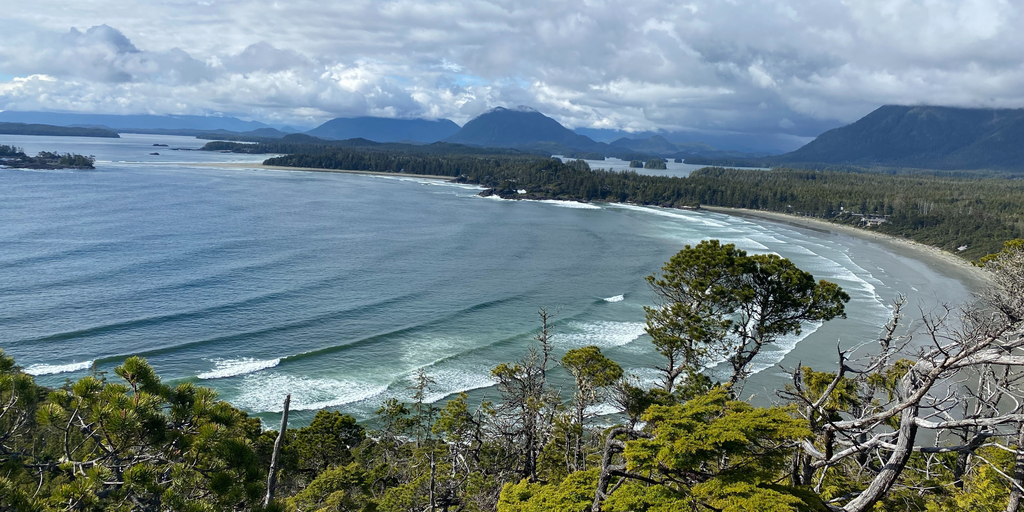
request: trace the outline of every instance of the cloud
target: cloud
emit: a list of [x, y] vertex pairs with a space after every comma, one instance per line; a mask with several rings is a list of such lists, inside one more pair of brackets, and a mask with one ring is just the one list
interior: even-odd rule
[[355, 0], [325, 3], [313, 0], [220, 0], [201, 3], [173, 0], [129, 8], [110, 0], [71, 4], [53, 0], [9, 6], [0, 22], [0, 75], [19, 77], [0, 85], [0, 108], [182, 113], [225, 112], [266, 121], [310, 125], [340, 115], [449, 117], [461, 123], [493, 106], [531, 105], [571, 126], [645, 130], [719, 131], [806, 137], [855, 119], [885, 103], [935, 104], [1024, 108], [1024, 31], [1015, 30], [1024, 22], [1019, 5], [1006, 0], [752, 0], [748, 2], [701, 0], [673, 4], [651, 0], [587, 0], [580, 2], [481, 0]]

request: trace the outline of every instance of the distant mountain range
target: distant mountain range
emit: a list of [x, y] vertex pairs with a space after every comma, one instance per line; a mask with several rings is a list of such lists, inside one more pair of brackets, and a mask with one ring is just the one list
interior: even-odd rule
[[337, 118], [329, 121], [305, 133], [319, 138], [341, 140], [356, 138], [363, 138], [379, 142], [399, 142], [403, 141], [423, 143], [433, 143], [447, 138], [460, 131], [460, 127], [452, 121], [447, 119], [430, 120], [424, 119], [401, 119], [370, 117], [355, 117], [351, 118]]
[[266, 124], [224, 116], [196, 116], [114, 115], [0, 111], [0, 123], [30, 123], [35, 126], [9, 125], [7, 130], [32, 130], [55, 134], [61, 131], [39, 125], [83, 128], [75, 134], [112, 135], [101, 130], [187, 135], [203, 138], [245, 141], [275, 139], [303, 141], [364, 139], [380, 143], [407, 142], [421, 144], [443, 142], [480, 147], [511, 148], [538, 154], [605, 156], [627, 159], [680, 158], [699, 165], [796, 166], [844, 165], [867, 167], [891, 167], [948, 170], [1024, 170], [1024, 109], [971, 109], [946, 107], [887, 105], [849, 125], [827, 131], [799, 149], [778, 156], [722, 150], [702, 142], [669, 140], [674, 134], [643, 133], [600, 142], [569, 129], [530, 107], [493, 108], [460, 127], [450, 120], [396, 119], [365, 117], [335, 118], [307, 132], [289, 134], [291, 127], [272, 128]]
[[226, 130], [234, 132], [246, 132], [263, 128], [270, 128], [270, 126], [256, 121], [244, 121], [234, 117], [220, 116], [170, 115], [125, 115], [13, 111], [8, 110], [0, 112], [0, 122], [41, 124], [59, 126], [95, 127], [112, 129], [116, 131], [127, 132], [131, 130], [151, 130], [167, 132], [173, 130], [193, 130], [207, 132], [218, 130]]
[[819, 163], [864, 166], [879, 166], [950, 170], [974, 170], [981, 169], [1004, 170], [1024, 170], [1024, 109], [973, 109], [927, 106], [901, 106], [889, 105], [881, 107], [852, 124], [825, 132], [813, 141], [797, 150], [771, 159], [775, 163]]

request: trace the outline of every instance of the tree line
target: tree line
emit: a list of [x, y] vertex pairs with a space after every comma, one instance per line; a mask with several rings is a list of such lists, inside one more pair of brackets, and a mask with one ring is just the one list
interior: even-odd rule
[[23, 148], [7, 145], [0, 145], [0, 166], [34, 169], [50, 169], [71, 168], [94, 169], [95, 157], [69, 153], [61, 153], [42, 151], [38, 153], [36, 157], [31, 157], [25, 154]]

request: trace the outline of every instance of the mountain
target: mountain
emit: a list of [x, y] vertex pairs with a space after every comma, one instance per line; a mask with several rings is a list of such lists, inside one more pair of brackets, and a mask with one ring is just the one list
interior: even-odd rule
[[38, 124], [12, 123], [0, 122], [0, 134], [23, 135], [52, 136], [91, 137], [114, 138], [119, 138], [119, 135], [113, 131], [99, 128], [69, 127]]
[[620, 138], [610, 143], [611, 146], [627, 148], [635, 151], [662, 156], [666, 156], [673, 155], [680, 152], [680, 148], [670, 142], [661, 135], [655, 135], [645, 139], [640, 139]]
[[531, 108], [521, 106], [513, 109], [499, 107], [492, 109], [469, 121], [456, 133], [445, 139], [446, 142], [488, 147], [504, 147], [527, 148], [531, 147], [570, 148], [576, 150], [593, 150], [600, 151], [601, 145], [589, 138], [578, 134], [566, 128], [556, 121]]
[[825, 132], [814, 140], [796, 151], [772, 158], [775, 163], [820, 163], [865, 166], [881, 166], [952, 170], [1000, 169], [1024, 170], [1024, 109], [975, 109], [929, 106], [906, 106], [888, 105], [879, 108], [852, 124]]
[[206, 132], [218, 130], [226, 130], [236, 132], [245, 132], [270, 127], [266, 124], [254, 121], [244, 121], [237, 118], [224, 116], [160, 115], [124, 115], [13, 111], [1, 111], [0, 122], [29, 123], [62, 126], [85, 126], [106, 127], [117, 131], [130, 133], [132, 129], [147, 130], [200, 130]]
[[337, 118], [329, 121], [305, 133], [319, 138], [341, 140], [360, 138], [381, 142], [387, 142], [408, 141], [426, 143], [433, 143], [449, 137], [460, 130], [459, 126], [451, 120], [445, 119], [434, 120], [418, 119], [401, 119], [370, 117], [355, 117], [353, 118]]

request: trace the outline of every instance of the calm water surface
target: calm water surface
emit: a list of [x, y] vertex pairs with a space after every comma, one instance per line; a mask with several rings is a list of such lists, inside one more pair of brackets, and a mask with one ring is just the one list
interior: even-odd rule
[[271, 421], [289, 392], [300, 424], [317, 409], [331, 406], [365, 419], [386, 397], [408, 398], [409, 377], [422, 368], [436, 380], [433, 401], [467, 389], [478, 398], [491, 392], [490, 368], [521, 356], [535, 332], [539, 306], [557, 310], [555, 343], [559, 351], [594, 344], [645, 382], [654, 383], [652, 364], [659, 362], [643, 332], [643, 307], [653, 299], [643, 280], [686, 244], [714, 237], [753, 252], [777, 252], [820, 278], [835, 281], [850, 293], [849, 319], [804, 327], [804, 332], [763, 355], [746, 391], [766, 396], [786, 381], [777, 364], [832, 366], [837, 343], [847, 346], [875, 339], [893, 298], [902, 291], [923, 309], [966, 300], [971, 290], [952, 273], [899, 255], [874, 242], [838, 234], [724, 215], [619, 205], [505, 201], [478, 197], [476, 187], [407, 178], [193, 166], [182, 162], [238, 162], [251, 156], [171, 150], [200, 147], [204, 141], [173, 136], [125, 135], [120, 139], [0, 136], [0, 144], [15, 144], [32, 153], [43, 150], [92, 154], [98, 158], [96, 171], [0, 171], [0, 345], [43, 384], [56, 385], [95, 370], [108, 372], [130, 354], [145, 355], [166, 381], [191, 380], [217, 389], [225, 400]]

